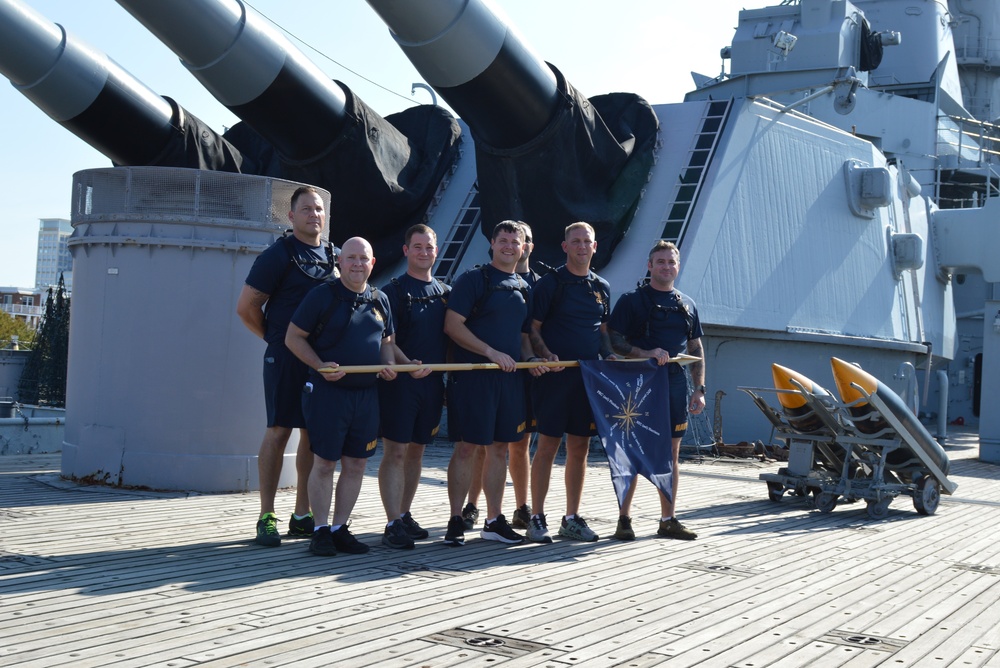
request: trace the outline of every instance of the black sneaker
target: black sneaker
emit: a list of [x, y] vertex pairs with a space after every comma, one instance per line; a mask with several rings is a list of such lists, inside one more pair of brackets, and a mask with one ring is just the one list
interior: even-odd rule
[[513, 530], [504, 515], [500, 514], [492, 523], [486, 522], [480, 534], [483, 539], [496, 541], [508, 544], [519, 544], [524, 541], [524, 537]]
[[475, 525], [479, 516], [479, 511], [477, 507], [471, 503], [468, 503], [463, 510], [461, 516], [463, 520], [465, 529], [470, 531]]
[[414, 549], [414, 542], [407, 534], [405, 527], [402, 522], [397, 520], [386, 526], [382, 538], [382, 544], [387, 547], [394, 549]]
[[456, 546], [460, 546], [464, 545], [464, 533], [466, 526], [462, 516], [453, 516], [448, 523], [444, 543], [448, 545]]
[[329, 526], [323, 526], [314, 532], [309, 545], [309, 551], [319, 556], [335, 556], [337, 552]]
[[418, 522], [414, 519], [409, 511], [402, 516], [401, 521], [406, 532], [409, 537], [414, 540], [425, 539], [429, 537], [429, 532], [420, 526]]
[[289, 521], [287, 535], [288, 537], [299, 538], [311, 537], [314, 532], [315, 527], [314, 516], [310, 511], [305, 518], [299, 519], [292, 515]]
[[266, 513], [257, 521], [256, 528], [256, 536], [253, 543], [261, 546], [276, 547], [281, 545], [281, 538], [277, 528], [277, 517], [272, 513]]
[[613, 538], [622, 541], [634, 541], [636, 536], [632, 527], [631, 517], [622, 514], [619, 518]]
[[527, 504], [525, 504], [516, 509], [513, 514], [511, 524], [512, 527], [520, 529], [528, 529], [530, 525], [531, 515], [531, 510]]
[[369, 551], [369, 546], [357, 540], [355, 536], [348, 529], [349, 522], [348, 522], [332, 533], [333, 543], [338, 552], [353, 554], [363, 554]]

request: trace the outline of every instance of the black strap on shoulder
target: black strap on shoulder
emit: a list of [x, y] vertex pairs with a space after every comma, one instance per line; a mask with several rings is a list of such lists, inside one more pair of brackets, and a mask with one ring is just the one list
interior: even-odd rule
[[572, 279], [567, 279], [557, 269], [550, 272], [556, 274], [557, 286], [544, 317], [542, 321], [548, 319], [556, 305], [562, 298], [563, 292], [566, 285], [575, 284], [586, 284], [591, 292], [602, 306], [603, 310], [603, 320], [606, 321], [610, 314], [610, 295], [604, 288], [603, 284], [599, 281], [593, 271], [589, 271], [587, 277], [575, 277]]
[[530, 288], [525, 280], [520, 276], [515, 273], [518, 283], [517, 287], [510, 285], [500, 284], [494, 285], [490, 280], [488, 270], [488, 265], [482, 265], [478, 267], [481, 272], [485, 288], [483, 295], [474, 303], [467, 320], [471, 320], [476, 317], [494, 292], [501, 291], [520, 292], [527, 304]]
[[346, 324], [341, 329], [329, 347], [335, 347], [345, 335], [354, 312], [358, 307], [371, 303], [384, 322], [388, 322], [388, 318], [381, 304], [379, 290], [373, 286], [370, 297], [365, 297], [358, 295], [352, 300], [344, 299], [335, 288], [335, 283], [328, 281], [327, 285], [333, 297], [318, 319], [317, 324], [307, 338], [310, 345], [314, 346], [330, 321], [335, 311], [341, 303], [349, 303], [351, 311]]
[[432, 277], [432, 284], [438, 288], [439, 292], [434, 294], [415, 297], [406, 290], [395, 276], [390, 282], [395, 290], [400, 302], [403, 306], [395, 324], [396, 338], [397, 343], [401, 344], [409, 334], [409, 330], [412, 319], [412, 312], [414, 304], [423, 303], [430, 303], [441, 299], [446, 305], [451, 288], [446, 284]]
[[671, 312], [680, 312], [684, 317], [687, 329], [687, 338], [691, 340], [694, 330], [694, 317], [688, 305], [684, 300], [684, 295], [678, 291], [674, 290], [678, 305], [670, 307], [661, 306], [654, 301], [652, 295], [652, 288], [647, 281], [640, 281], [637, 290], [640, 294], [647, 309], [647, 315], [645, 319], [643, 336], [648, 338], [651, 334], [651, 323], [655, 312], [661, 312], [665, 315]]
[[324, 247], [326, 251], [327, 261], [302, 259], [297, 252], [293, 240], [294, 236], [291, 230], [286, 230], [281, 237], [289, 257], [289, 262], [285, 268], [279, 285], [285, 281], [289, 272], [294, 265], [308, 277], [317, 281], [327, 281], [338, 277], [336, 266], [337, 250], [329, 240], [325, 242]]

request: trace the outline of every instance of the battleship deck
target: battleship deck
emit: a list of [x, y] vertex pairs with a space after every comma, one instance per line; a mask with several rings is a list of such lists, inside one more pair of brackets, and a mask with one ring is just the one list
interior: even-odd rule
[[[804, 498], [786, 497], [774, 504], [758, 476], [779, 464], [727, 459], [683, 462], [680, 493], [681, 518], [700, 535], [693, 543], [653, 538], [659, 509], [651, 484], [641, 483], [632, 509], [638, 541], [505, 546], [469, 535], [464, 548], [441, 544], [446, 516], [445, 472], [450, 447], [430, 446], [413, 514], [432, 534], [412, 551], [392, 551], [379, 545], [383, 517], [372, 460], [351, 529], [373, 547], [368, 555], [311, 556], [304, 541], [286, 539], [280, 549], [256, 547], [250, 540], [257, 507], [257, 495], [160, 493], [77, 486], [60, 479], [58, 454], [0, 457], [0, 666], [324, 666], [741, 666], [1000, 666], [1000, 467], [979, 462], [975, 435], [959, 435], [948, 442], [957, 494], [943, 498], [936, 516], [918, 516], [908, 498], [895, 499], [885, 520], [868, 520], [863, 503], [840, 506], [827, 515], [812, 509]], [[590, 462], [583, 510], [602, 537], [613, 533], [617, 510], [605, 461]], [[549, 504], [550, 518], [557, 518], [563, 501], [562, 468], [557, 463]], [[293, 504], [293, 491], [280, 490], [277, 506], [285, 519]]]

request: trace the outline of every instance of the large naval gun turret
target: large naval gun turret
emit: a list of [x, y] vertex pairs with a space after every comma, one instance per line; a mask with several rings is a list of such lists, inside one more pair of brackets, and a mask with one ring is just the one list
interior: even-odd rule
[[330, 236], [337, 243], [358, 234], [371, 240], [378, 256], [385, 261], [399, 256], [403, 233], [408, 226], [421, 221], [441, 180], [456, 157], [461, 130], [454, 118], [440, 106], [420, 105], [383, 118], [341, 83], [329, 79], [304, 55], [239, 0], [203, 0], [180, 3], [121, 1], [122, 5], [167, 44], [210, 92], [244, 121], [221, 136], [170, 99], [158, 95], [102, 54], [16, 0], [0, 0], [0, 70], [42, 110], [120, 165], [189, 167], [275, 177], [316, 185], [331, 192]]
[[536, 259], [557, 265], [565, 259], [560, 248], [565, 225], [582, 220], [592, 223], [597, 233], [598, 251], [593, 263], [597, 269], [606, 264], [629, 227], [652, 161], [659, 124], [647, 101], [632, 93], [615, 93], [586, 98], [569, 83], [559, 70], [541, 60], [510, 26], [503, 22], [482, 0], [437, 0], [413, 4], [396, 0], [368, 0], [391, 30], [392, 35], [423, 77], [446, 100], [468, 126], [475, 141], [481, 230], [488, 236], [497, 222], [511, 218], [525, 221], [533, 227]]

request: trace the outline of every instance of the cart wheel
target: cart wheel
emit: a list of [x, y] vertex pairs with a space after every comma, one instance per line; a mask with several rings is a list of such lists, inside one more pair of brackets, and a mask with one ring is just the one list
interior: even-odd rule
[[922, 477], [917, 481], [916, 488], [913, 494], [913, 500], [914, 506], [917, 512], [923, 515], [933, 515], [936, 511], [938, 507], [940, 499], [940, 485], [934, 478], [928, 475]]
[[892, 499], [889, 497], [878, 500], [879, 501], [871, 500], [867, 501], [867, 512], [869, 517], [874, 520], [884, 519], [888, 514], [888, 509]]
[[774, 482], [767, 482], [768, 494], [768, 498], [773, 502], [779, 502], [783, 496], [784, 492], [784, 486], [782, 483]]
[[814, 504], [816, 509], [823, 513], [828, 513], [834, 510], [838, 501], [838, 495], [831, 492], [824, 492], [817, 489], [814, 493]]

